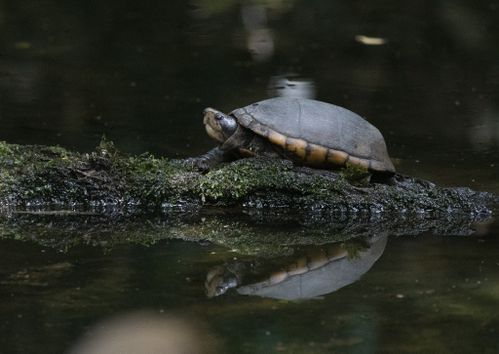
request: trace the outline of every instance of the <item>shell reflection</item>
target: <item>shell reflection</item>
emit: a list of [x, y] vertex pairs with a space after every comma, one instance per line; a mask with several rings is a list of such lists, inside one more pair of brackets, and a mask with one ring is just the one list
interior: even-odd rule
[[257, 261], [247, 262], [234, 262], [221, 266], [216, 266], [208, 272], [205, 284], [208, 297], [220, 296], [233, 287], [240, 294], [291, 300], [305, 299], [324, 295], [338, 290], [360, 279], [383, 254], [387, 241], [387, 236], [374, 237], [364, 242], [359, 240], [305, 248], [303, 253], [292, 259], [276, 264], [272, 264], [273, 269], [268, 271], [268, 265]]

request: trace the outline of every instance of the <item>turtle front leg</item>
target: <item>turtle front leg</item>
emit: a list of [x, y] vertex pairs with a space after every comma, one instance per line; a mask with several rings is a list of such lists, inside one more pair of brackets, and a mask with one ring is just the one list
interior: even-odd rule
[[204, 171], [209, 170], [223, 162], [229, 162], [237, 159], [241, 157], [240, 149], [245, 147], [248, 143], [253, 138], [254, 134], [238, 125], [235, 132], [220, 145], [212, 149], [203, 155], [196, 158], [191, 159], [199, 170]]
[[234, 159], [233, 152], [223, 150], [219, 145], [201, 156], [189, 159], [199, 170], [203, 171], [207, 171], [215, 167], [221, 163], [224, 162], [230, 161]]

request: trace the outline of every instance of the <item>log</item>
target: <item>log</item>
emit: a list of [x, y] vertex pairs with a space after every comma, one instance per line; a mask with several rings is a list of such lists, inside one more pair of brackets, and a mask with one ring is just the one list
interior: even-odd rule
[[[443, 188], [425, 180], [397, 175], [395, 184], [371, 183], [359, 179], [356, 170], [327, 171], [295, 166], [291, 161], [262, 158], [242, 159], [226, 164], [206, 173], [198, 171], [191, 160], [171, 160], [150, 155], [128, 156], [118, 151], [111, 142], [102, 141], [95, 151], [88, 153], [71, 152], [60, 147], [16, 145], [0, 142], [0, 238], [34, 241], [44, 246], [65, 250], [82, 243], [112, 247], [115, 243], [134, 242], [149, 244], [164, 239], [180, 239], [199, 242], [212, 242], [235, 250], [241, 254], [268, 256], [289, 254], [296, 245], [336, 242], [373, 235], [412, 235], [429, 232], [445, 235], [468, 235], [473, 233], [474, 225], [491, 217], [492, 209], [499, 202], [496, 195], [464, 188]], [[290, 223], [296, 225], [294, 233], [288, 233]]]
[[36, 208], [47, 210], [62, 209], [99, 211], [103, 213], [118, 211], [131, 214], [148, 210], [160, 210], [204, 208], [211, 206], [251, 209], [281, 209], [286, 208], [326, 213], [335, 212], [362, 213], [372, 215], [382, 213], [415, 214], [491, 214], [491, 205], [497, 202], [497, 196], [484, 192], [476, 192], [468, 188], [443, 188], [425, 180], [397, 175], [395, 184], [369, 183], [358, 179], [355, 170], [348, 169], [338, 172], [313, 169], [294, 165], [291, 161], [262, 158], [248, 158], [225, 164], [207, 173], [199, 172], [190, 160], [172, 160], [151, 155], [127, 156], [118, 151], [112, 143], [104, 140], [92, 153], [72, 152], [60, 147], [16, 145], [0, 142], [0, 210], [4, 211]]

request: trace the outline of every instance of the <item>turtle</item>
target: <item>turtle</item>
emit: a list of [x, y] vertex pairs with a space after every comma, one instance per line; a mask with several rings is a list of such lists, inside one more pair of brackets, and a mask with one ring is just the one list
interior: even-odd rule
[[364, 274], [370, 270], [373, 265], [383, 254], [387, 243], [388, 235], [376, 235], [361, 244], [351, 243], [337, 243], [304, 247], [297, 256], [275, 262], [245, 261], [239, 260], [231, 261], [223, 265], [218, 265], [210, 269], [207, 274], [205, 283], [206, 295], [211, 298], [222, 295], [233, 288], [238, 293], [244, 295], [253, 295], [280, 299], [293, 300], [312, 298], [330, 293], [355, 282]]
[[242, 157], [263, 155], [293, 160], [297, 164], [314, 168], [331, 169], [344, 167], [350, 165], [366, 169], [373, 174], [391, 176], [395, 175], [395, 168], [389, 157], [384, 138], [378, 129], [360, 116], [345, 108], [324, 102], [305, 98], [277, 97], [256, 102], [226, 114], [212, 108], [206, 108], [203, 113], [203, 121], [207, 134], [220, 144], [197, 159], [196, 164], [201, 169], [208, 170], [220, 163]]

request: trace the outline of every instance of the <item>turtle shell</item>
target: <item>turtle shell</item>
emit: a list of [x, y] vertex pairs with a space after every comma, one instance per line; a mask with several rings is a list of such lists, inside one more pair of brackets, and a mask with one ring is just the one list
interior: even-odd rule
[[280, 97], [264, 100], [235, 110], [229, 114], [236, 118], [240, 124], [292, 154], [294, 158], [303, 161], [306, 165], [319, 166], [335, 165], [340, 166], [351, 164], [379, 172], [394, 172], [395, 169], [389, 157], [384, 139], [379, 130], [360, 116], [344, 108], [331, 104], [309, 99]]

